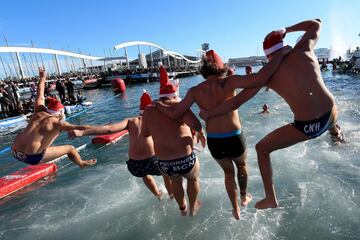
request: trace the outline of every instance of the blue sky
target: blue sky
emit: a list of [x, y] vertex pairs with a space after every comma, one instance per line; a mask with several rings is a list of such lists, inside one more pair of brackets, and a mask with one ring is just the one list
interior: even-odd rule
[[[317, 47], [328, 47], [332, 45], [337, 48], [346, 48], [360, 45], [360, 41], [358, 24], [360, 20], [360, 1], [354, 0], [345, 0], [341, 1], [327, 0], [312, 1], [308, 0], [296, 1], [261, 1], [257, 0], [249, 1], [207, 1], [203, 0], [193, 1], [186, 0], [178, 1], [109, 1], [105, 0], [71, 1], [66, 0], [50, 1], [13, 1], [1, 2], [0, 27], [1, 35], [6, 35], [10, 45], [27, 45], [31, 40], [39, 47], [50, 47], [60, 49], [80, 50], [93, 55], [104, 55], [104, 48], [107, 55], [110, 48], [119, 43], [137, 40], [148, 41], [156, 43], [164, 48], [186, 54], [196, 55], [196, 50], [205, 42], [210, 43], [210, 47], [216, 50], [225, 60], [231, 57], [239, 57], [262, 54], [262, 44], [263, 38], [269, 31], [307, 19], [320, 18], [323, 22], [322, 34]], [[288, 34], [287, 42], [293, 44], [299, 33]], [[135, 56], [137, 48], [128, 50]], [[3, 37], [0, 35], [0, 43], [4, 44]], [[118, 53], [123, 56], [123, 51]]]

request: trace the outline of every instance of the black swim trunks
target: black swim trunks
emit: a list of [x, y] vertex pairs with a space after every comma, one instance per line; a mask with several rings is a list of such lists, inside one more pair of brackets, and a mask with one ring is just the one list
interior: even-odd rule
[[219, 160], [226, 158], [231, 158], [231, 159], [239, 157], [243, 155], [246, 150], [246, 139], [243, 132], [241, 130], [237, 130], [227, 133], [207, 133], [207, 140], [208, 148], [211, 154], [214, 159]]
[[126, 162], [127, 164], [128, 169], [131, 174], [136, 177], [144, 177], [147, 175], [154, 175], [158, 176], [162, 175], [158, 167], [157, 162], [157, 157], [153, 156], [149, 158], [144, 160], [136, 160], [130, 159]]
[[325, 132], [330, 128], [336, 123], [336, 120], [334, 115], [331, 110], [322, 116], [316, 119], [308, 121], [300, 121], [294, 120], [294, 122], [290, 124], [292, 125], [297, 129], [302, 132], [310, 138], [315, 138], [319, 136]]
[[35, 165], [39, 163], [43, 158], [45, 154], [45, 150], [42, 152], [38, 154], [26, 154], [20, 151], [16, 151], [13, 147], [12, 149], [12, 153], [13, 157], [22, 162], [27, 163], [25, 164]]
[[178, 159], [170, 160], [158, 160], [158, 165], [162, 172], [169, 176], [175, 176], [182, 175], [186, 174], [190, 172], [194, 166], [196, 162], [196, 155], [193, 153], [188, 156], [183, 157]]

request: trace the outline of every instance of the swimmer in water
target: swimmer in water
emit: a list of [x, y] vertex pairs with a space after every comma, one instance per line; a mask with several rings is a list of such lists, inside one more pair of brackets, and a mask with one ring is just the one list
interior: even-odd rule
[[16, 137], [12, 145], [12, 153], [15, 158], [20, 161], [31, 165], [35, 165], [41, 163], [45, 163], [67, 154], [70, 160], [82, 168], [96, 164], [96, 159], [86, 160], [82, 160], [78, 152], [72, 145], [54, 146], [50, 146], [62, 131], [68, 131], [76, 129], [85, 129], [85, 126], [79, 126], [68, 123], [64, 120], [65, 116], [64, 111], [64, 107], [59, 100], [52, 98], [48, 98], [48, 105], [46, 108], [44, 93], [45, 87], [46, 73], [44, 69], [40, 67], [39, 72], [40, 77], [37, 89], [37, 93], [34, 105], [34, 113], [30, 118], [27, 127], [20, 133]]
[[259, 113], [263, 114], [267, 114], [270, 113], [269, 109], [267, 104], [264, 104], [262, 107], [262, 112]]

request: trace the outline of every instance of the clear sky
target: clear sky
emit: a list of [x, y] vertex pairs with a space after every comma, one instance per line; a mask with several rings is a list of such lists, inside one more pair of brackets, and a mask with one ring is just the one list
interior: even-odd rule
[[[230, 0], [217, 1], [193, 0], [172, 1], [120, 0], [84, 0], [22, 1], [1, 1], [0, 30], [1, 35], [6, 35], [10, 45], [28, 45], [31, 40], [39, 47], [50, 47], [75, 51], [79, 50], [94, 55], [104, 55], [104, 49], [107, 55], [110, 48], [119, 43], [138, 40], [153, 42], [167, 49], [186, 54], [196, 55], [196, 49], [199, 49], [202, 43], [207, 42], [226, 60], [231, 57], [239, 57], [262, 54], [262, 45], [263, 37], [271, 30], [290, 25], [306, 19], [320, 18], [323, 22], [322, 34], [317, 47], [327, 47], [331, 46], [342, 49], [360, 45], [359, 29], [360, 17], [360, 0], [308, 0], [294, 1], [290, 0], [272, 1], [266, 1], [254, 0], [250, 1]], [[287, 36], [287, 42], [293, 44], [299, 34], [295, 33]], [[133, 46], [131, 51], [136, 53], [137, 49]], [[3, 36], [1, 36], [0, 43], [4, 44]], [[123, 56], [123, 51], [118, 53]]]

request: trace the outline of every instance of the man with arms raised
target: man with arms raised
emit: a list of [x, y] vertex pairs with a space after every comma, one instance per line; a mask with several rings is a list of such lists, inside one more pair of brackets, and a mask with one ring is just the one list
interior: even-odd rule
[[[318, 62], [313, 50], [318, 39], [321, 25], [320, 20], [308, 20], [280, 30], [271, 32], [265, 37], [264, 44], [264, 51], [270, 61], [284, 48], [283, 39], [286, 33], [301, 31], [306, 31], [301, 39], [284, 59], [275, 74], [268, 81], [254, 77], [249, 79], [241, 76], [233, 76], [228, 79], [229, 83], [235, 87], [240, 88], [255, 88], [251, 90], [256, 92], [264, 85], [276, 91], [289, 105], [294, 115], [294, 122], [281, 127], [275, 130], [263, 138], [256, 146], [259, 167], [264, 184], [265, 194], [265, 198], [257, 203], [255, 207], [259, 209], [274, 208], [278, 206], [278, 204], [272, 179], [272, 168], [270, 160], [270, 153], [277, 150], [291, 146], [297, 143], [318, 137], [327, 130], [340, 141], [344, 141], [339, 127], [335, 124], [337, 119], [337, 111], [334, 98], [324, 84], [321, 74]], [[234, 98], [210, 111], [200, 114], [206, 119], [212, 116], [217, 116], [233, 110], [249, 99], [245, 89]]]
[[[110, 134], [126, 130], [129, 132], [129, 148], [128, 152], [129, 158], [127, 165], [129, 171], [133, 176], [142, 178], [144, 183], [147, 187], [157, 198], [162, 199], [162, 193], [158, 188], [154, 179], [151, 175], [161, 176], [162, 174], [157, 165], [157, 159], [155, 156], [153, 141], [151, 137], [145, 137], [141, 134], [142, 116], [144, 109], [152, 104], [150, 95], [145, 90], [140, 100], [140, 116], [125, 119], [120, 122], [111, 125], [99, 126], [89, 126], [84, 130], [74, 130], [69, 133], [70, 138], [85, 136], [90, 135]], [[171, 180], [167, 176], [163, 176], [166, 189], [171, 199], [173, 197], [171, 184]]]
[[[205, 146], [205, 139], [202, 133], [201, 123], [199, 121], [191, 111], [186, 112], [181, 118], [174, 120], [170, 119], [155, 108], [149, 108], [144, 111], [141, 133], [146, 137], [153, 136], [155, 153], [158, 159], [158, 165], [161, 171], [172, 179], [173, 193], [177, 202], [182, 215], [187, 215], [187, 203], [185, 199], [184, 190], [182, 184], [183, 177], [187, 179], [187, 193], [189, 200], [190, 215], [194, 216], [200, 208], [200, 203], [198, 199], [198, 194], [200, 190], [199, 179], [199, 173], [200, 163], [193, 151], [193, 140], [190, 127], [196, 131], [202, 141]], [[170, 105], [174, 105], [179, 101], [176, 95], [176, 89], [173, 85], [169, 83], [169, 78], [163, 66], [160, 66], [160, 101]]]
[[82, 168], [96, 163], [96, 159], [88, 160], [82, 160], [78, 152], [72, 145], [54, 146], [50, 146], [62, 131], [69, 131], [75, 129], [83, 129], [86, 127], [73, 125], [64, 121], [64, 106], [56, 99], [48, 98], [48, 107], [45, 107], [44, 91], [45, 87], [46, 73], [44, 69], [40, 67], [39, 72], [40, 79], [39, 80], [35, 102], [34, 113], [29, 120], [28, 126], [15, 138], [12, 147], [12, 153], [15, 158], [20, 161], [32, 165], [48, 162], [64, 155], [67, 154], [70, 160]]
[[[233, 208], [232, 214], [235, 219], [239, 220], [240, 216], [240, 209], [238, 201], [238, 197], [237, 186], [235, 178], [237, 174], [240, 193], [241, 205], [246, 206], [252, 199], [251, 195], [247, 193], [248, 173], [247, 165], [246, 161], [247, 151], [245, 135], [240, 122], [238, 111], [231, 111], [226, 114], [209, 119], [206, 123], [206, 127], [208, 147], [212, 156], [222, 168], [224, 172], [224, 180], [227, 193]], [[203, 56], [201, 71], [202, 75], [206, 80], [189, 90], [184, 99], [173, 108], [161, 103], [157, 104], [157, 108], [172, 118], [180, 117], [195, 101], [201, 109], [210, 109], [230, 99], [236, 95], [236, 88], [229, 84], [225, 79], [226, 75], [229, 75], [228, 66], [223, 63], [220, 57], [216, 54], [214, 50], [210, 50]], [[285, 51], [281, 54], [254, 76], [263, 79], [269, 78], [275, 71], [280, 62]], [[257, 92], [251, 89], [246, 91], [249, 97]], [[234, 165], [236, 166], [236, 171]]]

